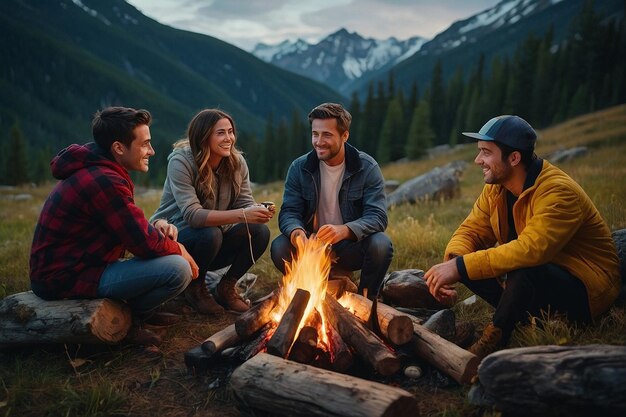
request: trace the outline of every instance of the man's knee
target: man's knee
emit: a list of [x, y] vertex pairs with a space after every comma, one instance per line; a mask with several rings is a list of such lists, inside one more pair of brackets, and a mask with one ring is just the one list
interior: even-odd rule
[[393, 246], [391, 241], [387, 235], [381, 232], [373, 234], [366, 238], [366, 253], [368, 257], [382, 263], [390, 263], [393, 256]]
[[291, 260], [292, 252], [293, 248], [288, 238], [285, 235], [281, 234], [273, 240], [270, 251], [271, 257], [274, 264], [276, 268], [284, 274], [285, 272], [285, 268], [284, 264], [287, 259], [287, 261]]
[[174, 288], [186, 288], [193, 278], [192, 273], [191, 266], [187, 260], [180, 255], [170, 255], [164, 258], [167, 260], [167, 267], [163, 268], [163, 272], [168, 275], [170, 286]]

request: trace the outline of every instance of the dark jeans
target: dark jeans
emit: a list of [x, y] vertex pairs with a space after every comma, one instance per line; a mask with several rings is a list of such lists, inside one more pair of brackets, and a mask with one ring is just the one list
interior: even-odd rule
[[264, 224], [248, 224], [251, 237], [249, 241], [247, 229], [245, 224], [236, 224], [224, 233], [219, 227], [193, 228], [186, 226], [179, 229], [178, 241], [182, 243], [199, 266], [199, 277], [204, 278], [208, 270], [216, 270], [231, 265], [229, 269], [224, 276], [224, 279], [238, 279], [246, 273], [253, 264], [250, 248], [250, 243], [255, 262], [262, 255], [268, 246], [270, 234], [268, 227]]
[[[381, 284], [393, 257], [393, 248], [390, 240], [383, 232], [377, 232], [357, 242], [346, 240], [333, 244], [332, 249], [338, 258], [333, 267], [349, 271], [361, 270], [361, 277], [358, 292], [362, 293], [364, 288], [368, 288], [368, 297], [372, 298], [377, 295]], [[289, 238], [282, 234], [272, 241], [271, 256], [275, 266], [284, 274], [285, 270], [285, 261], [290, 262], [295, 249], [291, 244]]]
[[582, 281], [564, 269], [554, 264], [546, 264], [535, 267], [525, 268], [509, 272], [503, 288], [496, 279], [470, 280], [464, 278], [460, 281], [496, 309], [493, 318], [493, 324], [502, 329], [505, 344], [507, 341], [518, 322], [526, 323], [530, 315], [541, 318], [541, 311], [564, 314], [571, 322], [585, 323], [591, 321], [591, 317], [586, 289]]

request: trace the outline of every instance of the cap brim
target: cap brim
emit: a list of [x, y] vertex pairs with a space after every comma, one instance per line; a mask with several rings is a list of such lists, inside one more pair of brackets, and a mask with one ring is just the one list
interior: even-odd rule
[[462, 136], [463, 135], [479, 140], [490, 141], [494, 141], [494, 139], [490, 137], [479, 133], [467, 132], [462, 132]]

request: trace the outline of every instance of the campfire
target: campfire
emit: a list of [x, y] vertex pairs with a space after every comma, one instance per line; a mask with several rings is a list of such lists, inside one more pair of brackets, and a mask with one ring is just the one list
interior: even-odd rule
[[[403, 365], [400, 355], [396, 355], [396, 349], [408, 347], [411, 351], [460, 383], [468, 383], [476, 373], [478, 361], [475, 356], [422, 327], [419, 319], [355, 293], [345, 291], [344, 281], [328, 281], [331, 268], [330, 246], [315, 239], [299, 240], [292, 263], [286, 264], [286, 273], [279, 288], [244, 313], [231, 325], [209, 337], [201, 345], [186, 354], [185, 359], [188, 368], [200, 373], [214, 357], [235, 357], [244, 362], [232, 375], [231, 384], [240, 399], [259, 408], [277, 412], [275, 396], [289, 395], [287, 411], [300, 402], [309, 403], [317, 399], [295, 398], [317, 392], [318, 400], [323, 402], [326, 394], [331, 403], [337, 402], [338, 390], [351, 386], [344, 394], [349, 398], [358, 395], [361, 406], [369, 410], [366, 415], [406, 415], [400, 410], [415, 411], [413, 398], [407, 391], [347, 375], [358, 359], [374, 373], [384, 377], [396, 374]], [[267, 390], [275, 390], [279, 380], [290, 385], [270, 395]], [[259, 396], [274, 398], [266, 405], [266, 400], [259, 400]], [[339, 415], [353, 415], [343, 409]], [[310, 415], [334, 415], [323, 412], [316, 413]], [[263, 394], [251, 394], [259, 390], [265, 390]], [[380, 405], [375, 408], [369, 401]], [[264, 378], [268, 384], [259, 383]], [[318, 386], [312, 387], [313, 380]]]

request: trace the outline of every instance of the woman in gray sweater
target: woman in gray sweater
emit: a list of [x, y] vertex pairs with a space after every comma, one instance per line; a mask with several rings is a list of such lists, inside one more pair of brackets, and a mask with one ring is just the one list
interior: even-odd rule
[[[264, 252], [268, 245], [270, 233], [266, 223], [272, 218], [273, 212], [254, 201], [251, 190], [248, 167], [244, 158], [235, 146], [236, 140], [235, 124], [231, 116], [218, 109], [205, 109], [194, 116], [189, 125], [186, 138], [175, 143], [173, 151], [168, 157], [167, 173], [160, 205], [150, 220], [155, 225], [162, 220], [167, 220], [178, 228], [178, 241], [183, 244], [199, 266], [199, 279], [193, 280], [184, 293], [188, 302], [200, 313], [211, 314], [223, 311], [222, 306], [232, 311], [243, 312], [249, 308], [235, 290], [236, 282]], [[203, 279], [207, 271], [219, 269], [229, 265], [230, 267], [216, 288], [214, 301]]]

